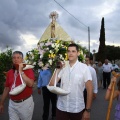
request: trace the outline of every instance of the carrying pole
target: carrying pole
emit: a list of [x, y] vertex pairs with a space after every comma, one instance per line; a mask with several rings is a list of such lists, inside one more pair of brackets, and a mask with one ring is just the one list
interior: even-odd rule
[[[108, 108], [106, 119], [106, 120], [110, 120], [110, 114], [112, 106], [114, 94], [115, 84], [116, 86], [115, 82], [112, 83], [112, 87], [111, 90], [112, 88], [111, 92], [110, 99], [109, 103]], [[119, 74], [114, 71], [113, 70], [112, 74], [115, 78], [116, 76], [116, 80], [119, 76], [120, 78], [120, 74]]]

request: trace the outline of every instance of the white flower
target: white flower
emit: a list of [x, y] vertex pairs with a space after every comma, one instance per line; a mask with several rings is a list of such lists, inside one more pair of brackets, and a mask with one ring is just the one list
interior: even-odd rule
[[55, 45], [57, 49], [59, 46], [60, 45], [56, 43]]
[[63, 57], [60, 59], [64, 61], [64, 57]]
[[44, 57], [42, 56], [44, 55], [40, 55], [40, 58]]
[[53, 53], [53, 51], [51, 50], [48, 52]]
[[59, 54], [60, 58], [61, 60], [63, 56], [62, 55], [62, 54]]
[[51, 66], [52, 64], [52, 59], [49, 59], [48, 62]]
[[36, 62], [34, 62], [33, 65], [36, 65]]
[[49, 50], [48, 46], [46, 49], [47, 50]]
[[55, 44], [52, 44], [52, 47], [55, 48]]

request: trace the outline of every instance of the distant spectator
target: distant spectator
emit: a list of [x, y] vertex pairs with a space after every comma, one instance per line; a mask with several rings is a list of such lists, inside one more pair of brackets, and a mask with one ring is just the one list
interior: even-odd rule
[[100, 88], [102, 84], [103, 78], [103, 69], [102, 62], [99, 61], [98, 64], [97, 68], [96, 66], [97, 76], [98, 84], [98, 88]]
[[98, 93], [98, 88], [97, 77], [95, 69], [90, 65], [90, 58], [91, 57], [87, 56], [86, 55], [85, 62], [87, 65], [90, 71], [92, 77], [93, 89], [93, 99], [97, 98], [96, 97], [97, 91]]
[[90, 59], [90, 64], [96, 71], [96, 65], [93, 60], [94, 59]]
[[[105, 59], [105, 63], [103, 65], [103, 89], [107, 89], [105, 88], [109, 86], [111, 77], [112, 65], [111, 63], [108, 63], [108, 59]], [[107, 81], [107, 86], [106, 84]]]

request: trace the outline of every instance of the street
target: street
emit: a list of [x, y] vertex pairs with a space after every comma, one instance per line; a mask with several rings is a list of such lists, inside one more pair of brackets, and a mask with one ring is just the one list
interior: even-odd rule
[[[97, 96], [97, 97], [93, 102], [91, 110], [91, 120], [104, 120], [106, 119], [106, 115], [108, 106], [108, 101], [105, 101], [104, 98], [106, 90], [101, 88], [100, 88], [98, 93]], [[42, 95], [38, 95], [37, 90], [36, 86], [35, 88], [34, 86], [33, 99], [34, 97], [35, 106], [33, 115], [33, 119], [31, 120], [42, 120], [42, 113], [43, 107], [42, 109], [43, 104]], [[8, 117], [8, 113], [7, 109], [8, 110], [7, 108], [8, 104], [8, 100], [6, 100], [5, 105], [5, 110], [4, 114], [0, 115], [0, 120], [9, 120]], [[114, 100], [112, 107], [110, 120], [114, 120], [114, 116], [115, 110], [114, 110], [116, 102], [118, 101]]]

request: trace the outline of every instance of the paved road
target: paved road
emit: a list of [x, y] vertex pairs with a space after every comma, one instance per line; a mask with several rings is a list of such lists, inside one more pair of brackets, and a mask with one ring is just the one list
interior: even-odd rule
[[[104, 100], [105, 90], [101, 88], [100, 87], [96, 100], [93, 101], [92, 109], [91, 114], [91, 120], [105, 120], [106, 116], [107, 109], [108, 105], [108, 102]], [[42, 96], [37, 94], [37, 90], [38, 89], [34, 88], [33, 96], [35, 104], [35, 107], [33, 116], [33, 120], [42, 120], [41, 115], [42, 117], [42, 107], [43, 103]], [[5, 111], [3, 115], [0, 115], [0, 120], [9, 120], [8, 117], [7, 109], [8, 103], [8, 99], [5, 104]], [[111, 112], [111, 116], [110, 120], [114, 120], [114, 112], [115, 112], [114, 110], [116, 102], [116, 99], [113, 103], [113, 104], [112, 108], [113, 107]]]

